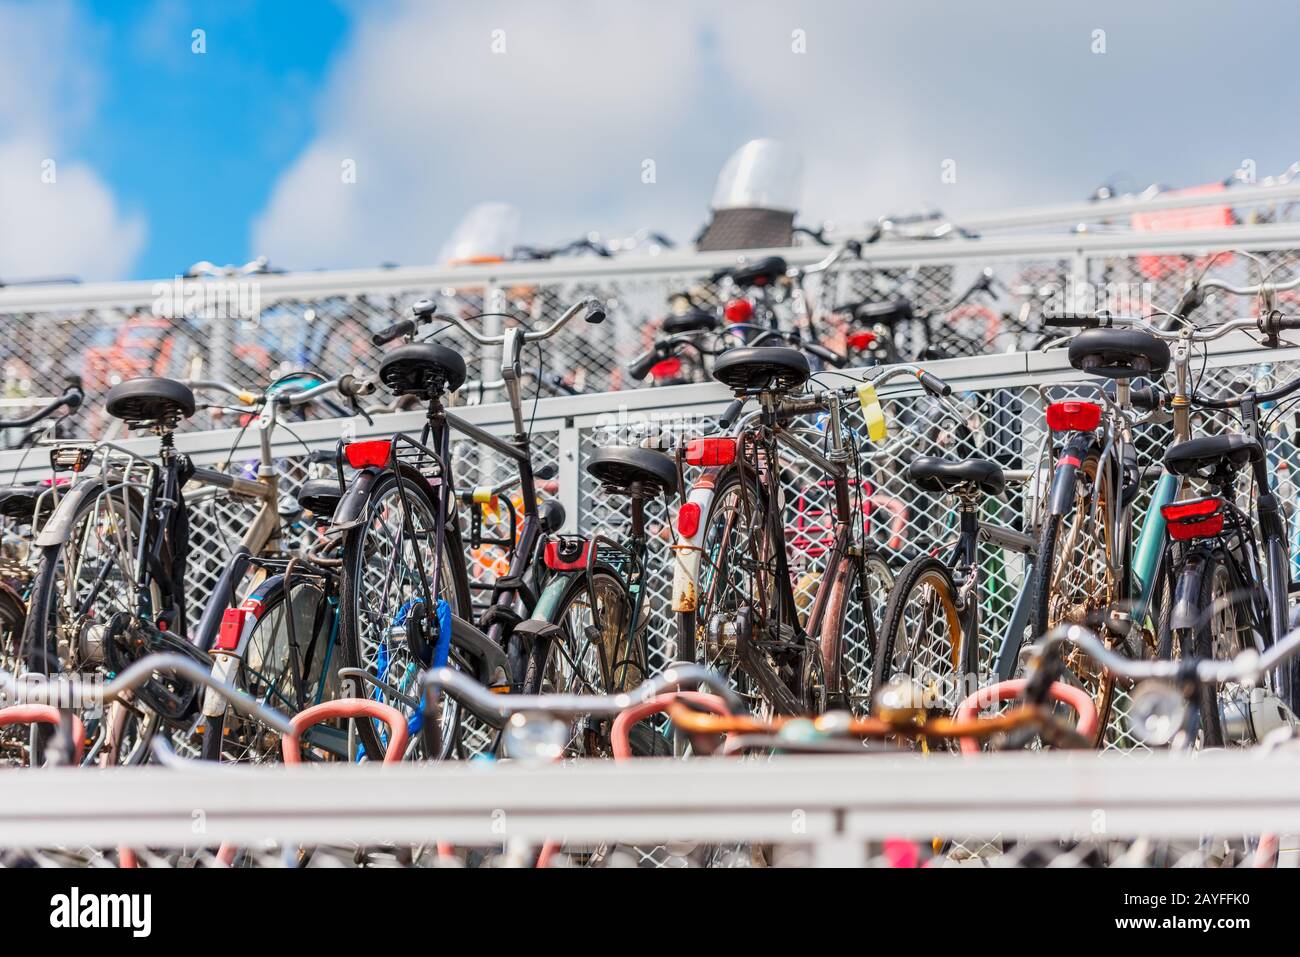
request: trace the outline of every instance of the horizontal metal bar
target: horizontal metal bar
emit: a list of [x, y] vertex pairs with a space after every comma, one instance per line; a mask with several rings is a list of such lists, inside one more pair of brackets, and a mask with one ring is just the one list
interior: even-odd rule
[[1124, 196], [1106, 200], [1045, 206], [976, 215], [953, 217], [953, 221], [966, 229], [979, 230], [1093, 222], [1103, 219], [1145, 212], [1217, 206], [1244, 207], [1296, 200], [1300, 200], [1300, 180], [1278, 185], [1242, 185], [1222, 192], [1191, 196], [1162, 193], [1152, 197]]
[[[698, 384], [540, 399], [533, 427], [534, 435], [563, 429], [570, 419], [578, 429], [629, 424], [653, 418], [716, 415], [730, 401], [731, 393], [719, 383]], [[1066, 349], [1007, 353], [926, 362], [926, 369], [948, 381], [958, 391], [975, 391], [1084, 380], [1084, 376], [1069, 365]], [[294, 456], [309, 448], [330, 448], [344, 435], [356, 438], [390, 436], [400, 431], [418, 432], [426, 420], [423, 411], [375, 415], [373, 425], [361, 418], [323, 419], [293, 424], [293, 434], [282, 428], [273, 435], [272, 452], [278, 456]], [[230, 454], [240, 429], [177, 433], [176, 446], [200, 464], [259, 457], [258, 437], [248, 429]], [[1264, 348], [1244, 334], [1234, 334], [1216, 342], [1208, 366], [1217, 367], [1300, 361], [1300, 347]], [[7, 482], [19, 466], [17, 482], [38, 481], [49, 477], [48, 458], [40, 449], [0, 452], [0, 479]], [[513, 421], [508, 403], [453, 407], [456, 417], [502, 437], [513, 433]], [[146, 458], [157, 454], [157, 437], [123, 440], [119, 445]], [[897, 379], [879, 390], [884, 398], [921, 394], [917, 384]], [[838, 371], [835, 379], [865, 376], [868, 369]]]
[[[809, 265], [823, 258], [827, 250], [819, 245], [738, 252], [676, 252], [625, 258], [560, 260], [453, 267], [428, 266], [248, 276], [235, 279], [185, 280], [200, 287], [237, 281], [255, 283], [263, 305], [279, 300], [407, 292], [427, 293], [442, 288], [469, 288], [646, 277], [701, 276], [735, 264], [743, 256], [750, 260], [769, 255], [782, 255], [791, 266]], [[1225, 227], [1216, 229], [994, 237], [911, 242], [885, 242], [864, 248], [868, 265], [876, 266], [1020, 258], [1061, 258], [1090, 253], [1117, 255], [1157, 252], [1197, 254], [1223, 248], [1274, 249], [1300, 247], [1300, 224], [1282, 223]], [[159, 281], [0, 287], [0, 313], [91, 309], [145, 305], [170, 290], [173, 280]]]
[[[540, 767], [443, 765], [259, 767], [19, 771], [5, 772], [5, 800], [0, 803], [0, 846], [184, 846], [228, 840], [247, 845], [273, 840], [312, 843], [446, 840], [464, 844], [497, 845], [510, 838], [645, 842], [738, 840], [803, 843], [834, 835], [864, 840], [896, 836], [927, 839], [936, 833], [1042, 839], [1067, 837], [1193, 837], [1202, 834], [1300, 833], [1300, 755], [1233, 752], [1117, 758], [1088, 753], [987, 754], [974, 761], [955, 756], [787, 757], [766, 762], [641, 760], [622, 765], [598, 760]], [[84, 800], [90, 786], [97, 800]]]

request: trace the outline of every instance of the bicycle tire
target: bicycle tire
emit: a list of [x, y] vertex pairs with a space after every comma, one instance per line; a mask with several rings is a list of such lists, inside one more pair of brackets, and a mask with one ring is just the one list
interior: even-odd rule
[[[26, 669], [35, 674], [52, 675], [62, 672], [59, 656], [59, 625], [51, 621], [56, 615], [62, 580], [59, 574], [72, 550], [80, 543], [83, 525], [102, 501], [107, 501], [114, 510], [125, 504], [127, 514], [124, 526], [134, 540], [143, 526], [143, 505], [138, 495], [129, 492], [125, 497], [109, 492], [89, 496], [77, 507], [66, 542], [41, 547], [29, 600], [22, 641], [22, 655]], [[104, 753], [101, 760], [107, 763], [133, 765], [143, 763], [149, 758], [148, 745], [159, 724], [158, 716], [149, 711], [144, 718], [136, 720], [134, 742], [126, 748]], [[154, 609], [169, 603], [157, 582], [152, 580], [150, 600]], [[98, 719], [91, 715], [92, 709], [85, 709], [81, 716], [89, 734], [109, 713], [105, 709]], [[90, 617], [109, 618], [113, 612], [111, 605], [106, 609], [92, 608]], [[171, 567], [170, 546], [164, 541], [161, 561], [164, 567]], [[77, 673], [83, 670], [79, 664], [72, 663], [71, 672]], [[136, 552], [133, 543], [124, 553], [133, 556]], [[44, 740], [48, 735], [35, 735], [33, 741]], [[131, 573], [127, 565], [123, 579], [127, 581]], [[33, 763], [39, 763], [39, 754], [33, 754]]]
[[[902, 674], [895, 657], [899, 649], [898, 638], [909, 626], [907, 612], [927, 600], [923, 589], [930, 588], [939, 603], [943, 618], [935, 632], [936, 637], [947, 642], [949, 648], [930, 649], [929, 658], [936, 662], [949, 660], [954, 681], [952, 692], [938, 707], [950, 713], [966, 691], [958, 682], [968, 683], [978, 672], [977, 655], [964, 653], [964, 640], [956, 599], [957, 589], [951, 573], [945, 564], [931, 556], [919, 556], [907, 564], [897, 578], [886, 608], [883, 627], [879, 636], [873, 680], [875, 694], [891, 679]], [[941, 684], [944, 677], [937, 666], [928, 674], [914, 666], [915, 652], [905, 662], [909, 678], [921, 680], [921, 690], [928, 695], [934, 695], [936, 684]]]
[[[548, 618], [549, 623], [560, 626], [561, 640], [570, 652], [565, 656], [571, 675], [556, 682], [556, 668], [565, 663], [557, 655], [561, 650], [554, 638], [540, 637], [530, 649], [525, 673], [524, 690], [525, 694], [566, 693], [589, 694], [611, 694], [634, 687], [647, 677], [644, 654], [625, 646], [636, 644], [630, 633], [632, 600], [621, 577], [611, 567], [598, 565], [592, 569], [591, 581], [597, 604], [605, 625], [599, 644], [587, 644], [585, 635], [573, 634], [576, 621], [571, 617], [584, 601], [589, 606], [591, 602], [585, 573], [574, 576]], [[612, 615], [607, 603], [611, 596], [617, 596], [623, 610]], [[569, 745], [575, 746], [577, 730], [585, 723], [579, 718]], [[588, 742], [587, 754], [595, 742]], [[585, 670], [585, 679], [577, 674]]]
[[[363, 668], [374, 674], [378, 658], [368, 661], [363, 643], [374, 629], [374, 623], [364, 630], [360, 625], [362, 602], [369, 588], [365, 574], [365, 544], [378, 503], [382, 503], [400, 487], [412, 509], [423, 509], [431, 530], [437, 512], [436, 505], [426, 485], [411, 474], [389, 470], [378, 477], [372, 486], [360, 521], [344, 535], [340, 585], [340, 606], [339, 651], [344, 667]], [[459, 533], [452, 525], [455, 517], [449, 516], [448, 526], [441, 529], [443, 556], [442, 597], [451, 603], [453, 614], [467, 620], [471, 619], [469, 590]], [[382, 755], [384, 746], [374, 721], [359, 721], [356, 725], [359, 739], [368, 755]], [[419, 542], [413, 542], [412, 555], [427, 570], [433, 566], [432, 549], [422, 549]], [[418, 597], [419, 585], [418, 578], [409, 581], [411, 597]], [[449, 734], [444, 736], [444, 754], [454, 742]], [[444, 714], [456, 707], [445, 697]], [[381, 692], [375, 691], [378, 699], [386, 701]], [[402, 529], [401, 540], [405, 548], [405, 533]], [[457, 722], [449, 720], [448, 724], [453, 727]]]

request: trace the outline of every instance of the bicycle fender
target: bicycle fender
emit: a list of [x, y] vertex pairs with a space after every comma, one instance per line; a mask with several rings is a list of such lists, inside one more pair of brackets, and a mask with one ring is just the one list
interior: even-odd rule
[[[84, 502], [107, 488], [113, 489], [114, 494], [125, 485], [119, 480], [107, 485], [102, 478], [97, 476], [74, 485], [67, 490], [51, 516], [34, 540], [34, 545], [38, 547], [61, 545], [69, 540], [77, 513]], [[136, 495], [140, 494], [133, 489], [127, 494]]]
[[549, 622], [552, 616], [557, 610], [565, 592], [575, 573], [561, 573], [553, 576], [541, 592], [535, 605], [530, 620]]
[[1185, 561], [1176, 581], [1169, 627], [1177, 630], [1198, 628], [1209, 609], [1202, 609], [1199, 604], [1199, 598], [1202, 585], [1202, 579], [1207, 569], [1206, 553], [1195, 550]]
[[1057, 461], [1051, 487], [1048, 509], [1048, 515], [1060, 516], [1068, 513], [1073, 506], [1078, 471], [1084, 460], [1095, 447], [1095, 438], [1089, 433], [1073, 433], [1065, 444], [1060, 457]]
[[701, 559], [702, 542], [706, 532], [705, 523], [713, 498], [719, 469], [707, 469], [692, 486], [682, 510], [693, 504], [698, 508], [699, 520], [694, 535], [686, 536], [681, 534], [679, 520], [677, 532], [672, 549], [674, 555], [673, 568], [672, 611], [676, 613], [694, 612], [698, 604], [698, 576]]
[[355, 527], [361, 522], [371, 489], [377, 478], [384, 470], [377, 467], [369, 466], [357, 472], [347, 487], [335, 510], [326, 534], [341, 533]]
[[475, 670], [475, 677], [482, 683], [489, 684], [493, 682], [498, 668], [509, 674], [508, 661], [505, 651], [472, 624], [457, 616], [452, 615], [451, 645], [465, 654], [470, 660]]

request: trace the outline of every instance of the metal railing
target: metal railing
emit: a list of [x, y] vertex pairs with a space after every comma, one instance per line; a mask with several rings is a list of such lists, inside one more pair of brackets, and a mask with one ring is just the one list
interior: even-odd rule
[[[990, 754], [973, 761], [950, 756], [781, 757], [764, 762], [721, 759], [580, 762], [570, 765], [473, 767], [460, 763], [442, 765], [158, 768], [13, 772], [0, 813], [0, 849], [73, 848], [77, 857], [45, 855], [53, 863], [105, 865], [118, 846], [150, 848], [156, 859], [176, 865], [163, 848], [194, 857], [224, 841], [252, 849], [325, 846], [353, 867], [366, 847], [447, 844], [505, 851], [513, 844], [556, 840], [572, 853], [587, 854], [594, 847], [622, 847], [632, 863], [698, 865], [702, 848], [730, 850], [734, 863], [914, 866], [918, 858], [936, 866], [1124, 866], [1253, 865], [1260, 845], [1271, 841], [1282, 865], [1296, 866], [1295, 835], [1300, 833], [1300, 758], [1285, 751], [1157, 755], [1120, 763], [1098, 754], [1040, 753]], [[282, 867], [286, 857], [271, 853], [268, 863]], [[97, 799], [86, 801], [88, 783]]]

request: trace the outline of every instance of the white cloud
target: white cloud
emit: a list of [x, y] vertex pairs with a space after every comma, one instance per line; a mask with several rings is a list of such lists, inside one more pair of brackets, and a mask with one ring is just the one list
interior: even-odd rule
[[144, 220], [121, 212], [110, 190], [95, 171], [84, 164], [53, 159], [53, 183], [42, 180], [52, 171], [45, 164], [58, 155], [30, 139], [11, 139], [0, 144], [0, 281], [70, 275], [91, 279], [114, 278], [126, 275], [145, 238]]
[[91, 64], [96, 32], [66, 2], [34, 5], [0, 4], [0, 109], [0, 281], [70, 274], [87, 279], [113, 279], [126, 274], [142, 246], [146, 229], [143, 218], [123, 212], [103, 176], [78, 158], [73, 146], [78, 129], [93, 112], [98, 79]]
[[[494, 8], [488, 5], [412, 3], [363, 22], [318, 103], [320, 136], [282, 176], [253, 231], [253, 250], [288, 266], [360, 265], [391, 259], [407, 263], [432, 261], [457, 219], [479, 200], [500, 199], [521, 206], [526, 240], [568, 239], [611, 217], [651, 224], [682, 200], [681, 178], [696, 149], [690, 133], [702, 120], [696, 100], [705, 70], [695, 46], [702, 19], [685, 6], [666, 16], [664, 5], [579, 2], [557, 9], [541, 4]], [[661, 188], [641, 184], [641, 162], [655, 159]], [[342, 182], [341, 163], [356, 161], [356, 183]], [[493, 53], [494, 35], [506, 52]], [[711, 184], [697, 188], [706, 201]]]
[[[729, 153], [751, 137], [780, 137], [803, 150], [806, 187], [800, 219], [854, 221], [931, 205], [953, 214], [1083, 198], [1117, 169], [1145, 182], [1195, 183], [1226, 176], [1245, 155], [1276, 171], [1294, 159], [1294, 147], [1269, 98], [1244, 96], [1229, 78], [1249, 74], [1260, 89], [1285, 86], [1288, 30], [1260, 34], [1250, 17], [1226, 21], [1211, 7], [1104, 0], [1075, 10], [1009, 0], [992, 12], [981, 5], [921, 0], [886, 6], [841, 0], [619, 3], [561, 0], [540, 4], [471, 4], [408, 0], [393, 7], [356, 7], [358, 30], [317, 103], [319, 137], [280, 178], [252, 231], [252, 251], [296, 267], [430, 262], [459, 217], [478, 201], [501, 200], [521, 207], [523, 242], [565, 241], [594, 228], [612, 236], [644, 225], [687, 240], [705, 217], [714, 177]], [[1110, 53], [1093, 55], [1089, 39], [1101, 19], [1109, 26]], [[357, 184], [342, 184], [338, 167], [345, 158], [357, 161]], [[640, 162], [656, 161], [657, 185], [640, 184]], [[1205, 118], [1226, 110], [1237, 119], [1228, 131]], [[507, 53], [492, 54], [492, 30], [504, 30]], [[792, 50], [794, 30], [804, 30], [806, 53]], [[956, 182], [943, 181], [944, 161], [955, 162]], [[1218, 69], [1188, 72], [1187, 63], [1211, 61]]]
[[[865, 219], [930, 203], [969, 210], [1013, 201], [1027, 184], [981, 154], [978, 130], [959, 96], [936, 102], [919, 78], [914, 46], [896, 50], [897, 32], [912, 29], [923, 43], [932, 18], [901, 14], [887, 18], [863, 5], [762, 0], [732, 5], [568, 3], [503, 7], [416, 2], [364, 19], [318, 103], [320, 136], [281, 177], [253, 230], [252, 250], [295, 267], [430, 262], [458, 218], [479, 200], [503, 200], [521, 207], [524, 242], [568, 240], [593, 228], [609, 234], [651, 226], [688, 241], [705, 217], [714, 177], [726, 156], [748, 138], [773, 135], [799, 146], [805, 157], [804, 221]], [[958, 184], [940, 183], [940, 162], [958, 159]], [[642, 159], [655, 160], [657, 184], [646, 187], [638, 178]], [[341, 182], [340, 163], [356, 160], [357, 183]], [[492, 53], [493, 30], [503, 30], [506, 53]], [[806, 36], [807, 53], [792, 52], [794, 29]]]

